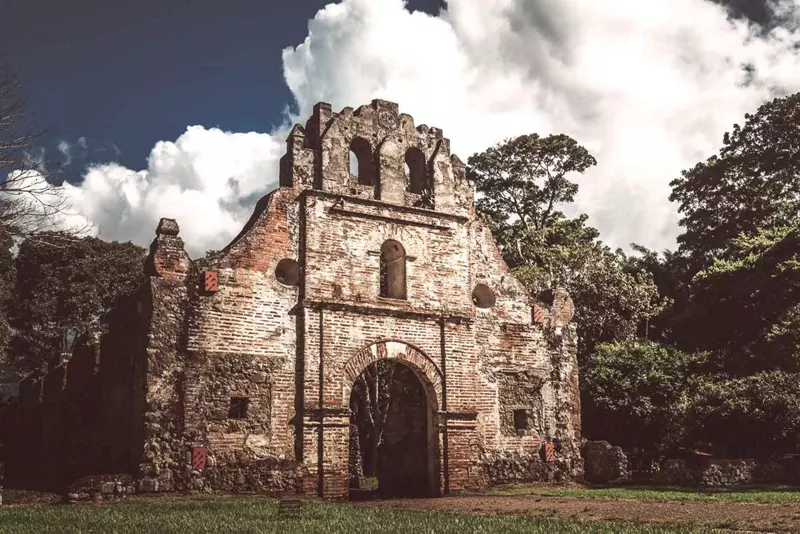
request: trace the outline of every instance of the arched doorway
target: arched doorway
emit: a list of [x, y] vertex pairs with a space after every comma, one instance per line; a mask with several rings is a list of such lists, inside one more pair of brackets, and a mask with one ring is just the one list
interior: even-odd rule
[[439, 441], [436, 419], [438, 408], [438, 370], [432, 362], [411, 346], [396, 342], [383, 342], [366, 348], [353, 359], [359, 365], [350, 365], [349, 373], [352, 385], [349, 391], [350, 423], [349, 462], [350, 493], [352, 498], [379, 497], [432, 497], [440, 494], [440, 470]]

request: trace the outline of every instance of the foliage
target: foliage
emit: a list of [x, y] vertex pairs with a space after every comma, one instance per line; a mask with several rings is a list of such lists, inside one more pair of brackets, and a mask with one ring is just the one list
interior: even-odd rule
[[[794, 432], [798, 431], [797, 386], [800, 368], [800, 93], [768, 102], [725, 135], [720, 153], [682, 173], [673, 183], [672, 201], [678, 201], [685, 231], [679, 238], [680, 250], [661, 254], [634, 245], [638, 255], [626, 258], [629, 272], [648, 272], [667, 306], [651, 320], [649, 336], [689, 353], [707, 352], [706, 363], [694, 378], [685, 382], [682, 408], [685, 418], [686, 439], [710, 443], [717, 453], [729, 455], [760, 455], [792, 449]], [[615, 425], [616, 412], [601, 403], [601, 411], [587, 421]], [[590, 387], [600, 366], [609, 364], [602, 350], [592, 362], [595, 367], [587, 371], [586, 387]], [[648, 387], [670, 391], [675, 377], [661, 376]], [[617, 433], [615, 443], [628, 438], [628, 430]], [[613, 377], [614, 368], [603, 371]]]
[[755, 114], [746, 114], [744, 127], [734, 124], [732, 133], [725, 133], [719, 154], [697, 164], [671, 183], [673, 190], [670, 200], [679, 202], [679, 211], [685, 215], [681, 222], [686, 231], [679, 238], [681, 250], [689, 254], [704, 268], [715, 258], [724, 252], [739, 235], [754, 235], [763, 229], [795, 224], [800, 216], [800, 93], [792, 95], [776, 99], [761, 106]]
[[585, 215], [574, 221], [568, 221], [559, 208], [561, 204], [573, 201], [579, 186], [566, 178], [568, 173], [582, 173], [597, 163], [588, 151], [567, 135], [553, 135], [543, 138], [534, 133], [510, 139], [468, 159], [468, 175], [474, 181], [481, 196], [477, 200], [478, 209], [490, 223], [509, 267], [534, 266], [555, 277], [558, 270], [562, 268], [562, 262], [556, 262], [550, 254], [562, 255], [566, 252], [558, 248], [571, 247], [574, 242], [591, 243], [598, 231], [585, 226]]
[[721, 352], [723, 370], [741, 375], [767, 369], [784, 369], [795, 372], [800, 370], [800, 225], [767, 228], [735, 237], [728, 248], [720, 254], [709, 267], [695, 275], [693, 298], [689, 311], [692, 315], [685, 328], [692, 329], [696, 345]]
[[764, 371], [740, 378], [699, 381], [687, 414], [692, 423], [691, 436], [694, 440], [712, 443], [715, 453], [726, 457], [761, 456], [793, 449], [796, 434], [800, 431], [800, 374], [780, 371]]
[[[595, 242], [592, 246], [573, 249], [575, 269], [572, 276], [560, 284], [568, 290], [575, 304], [578, 334], [581, 341], [579, 345], [579, 365], [584, 366], [599, 343], [635, 338], [638, 327], [650, 317], [657, 314], [664, 306], [649, 272], [633, 269], [629, 266], [631, 259], [620, 250], [613, 252], [600, 242]], [[514, 274], [529, 288], [541, 287], [541, 271], [532, 267], [521, 267], [514, 270]]]
[[621, 251], [613, 252], [599, 241], [597, 230], [586, 224], [587, 215], [569, 219], [560, 210], [561, 204], [572, 202], [579, 187], [566, 177], [572, 173], [581, 173], [597, 163], [588, 151], [567, 135], [552, 135], [544, 138], [532, 133], [508, 140], [470, 158], [468, 171], [480, 194], [476, 204], [500, 245], [505, 261], [532, 294], [557, 286], [565, 287], [575, 301], [581, 364], [585, 363], [598, 343], [632, 337], [641, 321], [659, 312], [662, 306], [649, 273], [630, 269], [627, 258]]
[[106, 313], [118, 299], [136, 289], [143, 279], [144, 249], [131, 243], [108, 242], [93, 237], [77, 238], [65, 233], [47, 232], [21, 242], [15, 262], [17, 276], [11, 313], [11, 325], [15, 331], [12, 341], [13, 356], [16, 364], [22, 368], [30, 368], [70, 350], [77, 336], [87, 331], [102, 327]]
[[606, 439], [625, 448], [665, 449], [679, 441], [685, 430], [685, 413], [690, 401], [689, 393], [693, 376], [704, 368], [707, 358], [706, 354], [688, 354], [653, 342], [632, 340], [599, 345], [583, 375], [586, 402], [583, 407], [585, 431], [597, 439]]

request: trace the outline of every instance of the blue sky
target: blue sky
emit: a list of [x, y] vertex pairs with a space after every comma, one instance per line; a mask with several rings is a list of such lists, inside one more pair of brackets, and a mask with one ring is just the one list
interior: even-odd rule
[[396, 102], [420, 124], [441, 127], [462, 160], [508, 137], [530, 133], [571, 135], [597, 158], [598, 165], [576, 180], [581, 188], [574, 203], [564, 210], [571, 215], [585, 213], [610, 246], [627, 247], [632, 241], [654, 249], [674, 248], [680, 214], [668, 200], [672, 178], [718, 151], [724, 133], [767, 100], [800, 90], [800, 0], [449, 0], [339, 0], [334, 3], [310, 0], [186, 0], [119, 2], [92, 0], [0, 0], [0, 51], [26, 81], [31, 123], [49, 130], [44, 140], [47, 157], [62, 164], [63, 190], [75, 211], [65, 225], [87, 221], [99, 237], [149, 244], [159, 217], [177, 218], [190, 255], [225, 246], [246, 221], [259, 197], [277, 186], [277, 170], [289, 121], [304, 122], [315, 102], [325, 99], [336, 110], [382, 98]]
[[[101, 0], [3, 0], [0, 4], [3, 21], [0, 33], [0, 49], [7, 61], [20, 71], [27, 88], [28, 106], [32, 124], [49, 132], [43, 143], [49, 156], [63, 163], [68, 159], [56, 149], [60, 140], [71, 144], [72, 161], [64, 169], [70, 182], [78, 181], [86, 163], [115, 159], [127, 167], [140, 168], [157, 140], [177, 138], [192, 123], [234, 131], [269, 131], [281, 121], [284, 108], [293, 98], [283, 79], [281, 49], [301, 43], [307, 33], [308, 22], [329, 0], [298, 0], [284, 1], [254, 0], [138, 0], [134, 2]], [[439, 0], [411, 0], [407, 9], [438, 13]]]

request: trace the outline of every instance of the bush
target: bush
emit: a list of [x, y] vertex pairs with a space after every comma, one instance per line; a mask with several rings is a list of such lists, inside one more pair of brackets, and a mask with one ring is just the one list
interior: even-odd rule
[[635, 448], [659, 452], [680, 442], [686, 433], [685, 416], [690, 401], [691, 379], [706, 365], [706, 354], [687, 354], [675, 349], [648, 341], [632, 340], [599, 345], [583, 375], [583, 432], [592, 439], [606, 440], [627, 450]]
[[711, 442], [716, 455], [730, 457], [761, 457], [793, 451], [797, 434], [800, 430], [800, 374], [781, 371], [766, 371], [744, 377], [729, 379], [725, 378], [698, 380], [693, 389], [692, 400], [686, 414], [687, 420], [691, 421], [690, 438]]

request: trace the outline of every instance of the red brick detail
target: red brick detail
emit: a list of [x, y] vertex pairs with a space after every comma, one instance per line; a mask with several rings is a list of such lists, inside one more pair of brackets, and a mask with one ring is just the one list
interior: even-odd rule
[[192, 469], [197, 470], [204, 470], [206, 466], [207, 452], [205, 447], [194, 447], [192, 453]]
[[218, 271], [204, 271], [204, 291], [207, 293], [213, 293], [218, 291], [219, 285]]
[[545, 453], [545, 458], [546, 462], [551, 463], [555, 462], [555, 458], [554, 443], [547, 443], [544, 445]]
[[534, 305], [532, 309], [532, 315], [533, 323], [542, 323], [544, 320], [544, 311], [539, 305]]

